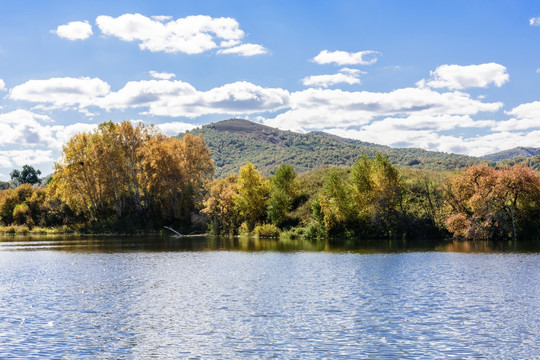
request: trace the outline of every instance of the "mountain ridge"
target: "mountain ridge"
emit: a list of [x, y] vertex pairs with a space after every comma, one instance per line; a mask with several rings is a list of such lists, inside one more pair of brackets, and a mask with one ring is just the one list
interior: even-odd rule
[[497, 161], [510, 160], [514, 159], [518, 157], [530, 158], [535, 156], [540, 155], [540, 148], [518, 146], [518, 147], [513, 148], [486, 155], [481, 157], [481, 159], [491, 161]]
[[217, 176], [223, 176], [236, 171], [248, 161], [252, 162], [264, 175], [272, 174], [274, 168], [283, 163], [293, 166], [299, 173], [316, 169], [323, 166], [350, 166], [361, 156], [373, 157], [378, 153], [387, 156], [391, 162], [397, 165], [420, 169], [439, 170], [458, 170], [482, 161], [470, 156], [448, 153], [429, 151], [417, 148], [392, 148], [388, 146], [369, 143], [358, 140], [344, 138], [319, 131], [309, 132], [304, 134], [270, 127], [243, 119], [230, 119], [204, 125], [177, 136], [181, 137], [187, 133], [203, 135], [212, 155], [215, 165], [215, 172]]

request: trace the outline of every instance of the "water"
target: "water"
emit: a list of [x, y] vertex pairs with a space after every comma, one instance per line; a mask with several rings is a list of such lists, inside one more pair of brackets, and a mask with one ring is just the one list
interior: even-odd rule
[[534, 248], [515, 247], [511, 244], [425, 244], [418, 248], [399, 243], [361, 247], [345, 244], [212, 239], [46, 238], [0, 238], [0, 358], [130, 359], [135, 358], [207, 359], [244, 358], [325, 358], [330, 359], [349, 358], [540, 358], [540, 253]]

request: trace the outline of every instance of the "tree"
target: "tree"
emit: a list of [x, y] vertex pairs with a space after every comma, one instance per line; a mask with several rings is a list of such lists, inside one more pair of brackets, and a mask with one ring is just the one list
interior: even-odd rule
[[527, 167], [520, 165], [516, 165], [510, 168], [496, 169], [483, 165], [469, 167], [465, 172], [450, 179], [445, 192], [445, 199], [447, 206], [447, 215], [446, 224], [447, 228], [454, 236], [474, 240], [479, 240], [516, 238], [524, 236], [540, 236], [538, 228], [538, 217], [540, 213], [540, 174]]
[[14, 169], [10, 174], [11, 180], [15, 180], [20, 184], [39, 184], [41, 181], [38, 175], [41, 175], [41, 171], [37, 170], [33, 167], [28, 165], [24, 165], [21, 171]]
[[209, 216], [211, 225], [211, 231], [216, 234], [231, 234], [236, 232], [238, 226], [239, 212], [234, 200], [237, 195], [238, 177], [233, 174], [223, 178], [219, 178], [212, 181], [209, 187], [209, 191], [208, 196], [203, 203], [204, 207], [202, 212]]
[[79, 134], [71, 138], [63, 149], [63, 158], [55, 167], [53, 186], [59, 198], [81, 214], [85, 214], [92, 221], [113, 217], [122, 218], [129, 216], [141, 219], [148, 218], [159, 221], [163, 219], [168, 221], [188, 219], [197, 195], [205, 180], [211, 176], [213, 169], [213, 163], [202, 136], [196, 137], [190, 134], [181, 139], [167, 137], [157, 133], [153, 126], [135, 125], [126, 121], [119, 124], [108, 122], [100, 124], [96, 130], [92, 132]]
[[279, 226], [285, 223], [289, 216], [293, 201], [297, 195], [298, 189], [298, 184], [296, 181], [296, 174], [293, 167], [289, 165], [282, 164], [277, 169], [275, 173], [270, 180], [270, 192], [268, 204], [268, 215], [270, 220], [275, 224]]
[[351, 225], [356, 228], [357, 214], [350, 196], [351, 190], [350, 185], [343, 177], [336, 167], [329, 172], [329, 173], [322, 190], [319, 194], [313, 207], [315, 212], [314, 216], [322, 221], [327, 233], [339, 232], [341, 230], [350, 228]]
[[269, 188], [268, 181], [262, 178], [258, 170], [249, 161], [244, 166], [240, 168], [238, 180], [238, 194], [234, 197], [234, 201], [239, 210], [241, 217], [246, 223], [249, 231], [252, 231], [255, 226], [258, 222], [262, 221], [266, 213]]
[[387, 236], [391, 236], [398, 231], [400, 216], [403, 213], [402, 208], [402, 197], [404, 189], [403, 183], [401, 177], [397, 168], [393, 166], [385, 156], [379, 154], [373, 159], [368, 159], [364, 156], [357, 161], [352, 167], [350, 180], [352, 185], [352, 196], [359, 219], [364, 223], [369, 223], [370, 226], [379, 233]]

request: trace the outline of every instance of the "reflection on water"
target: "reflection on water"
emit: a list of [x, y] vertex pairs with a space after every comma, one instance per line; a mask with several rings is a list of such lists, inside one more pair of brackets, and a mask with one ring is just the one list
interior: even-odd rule
[[168, 237], [92, 236], [54, 236], [0, 236], [0, 251], [41, 250], [52, 250], [78, 252], [114, 252], [137, 251], [155, 252], [168, 251], [216, 251], [220, 250], [239, 251], [263, 251], [292, 252], [299, 251], [324, 252], [381, 253], [405, 252], [422, 251], [477, 253], [537, 252], [540, 252], [540, 242], [490, 242], [442, 241], [370, 240], [342, 240], [336, 239], [320, 241], [260, 239], [249, 237], [188, 236], [180, 238]]
[[0, 358], [136, 359], [157, 358], [229, 359], [260, 358], [358, 359], [367, 358], [540, 358], [540, 253], [533, 247], [509, 244], [434, 243], [412, 244], [401, 242], [305, 242], [245, 239], [195, 238], [141, 238], [12, 237], [0, 239]]

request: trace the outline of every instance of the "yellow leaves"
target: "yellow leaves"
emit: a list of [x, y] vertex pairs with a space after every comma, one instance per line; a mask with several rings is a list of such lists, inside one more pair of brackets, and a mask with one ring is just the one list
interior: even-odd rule
[[257, 222], [261, 220], [266, 215], [266, 210], [268, 195], [270, 189], [268, 180], [263, 179], [258, 170], [256, 170], [252, 163], [248, 162], [244, 166], [240, 168], [238, 182], [238, 193], [235, 197], [234, 200], [242, 216], [246, 221], [249, 231], [253, 229]]
[[176, 218], [181, 214], [180, 207], [189, 207], [194, 191], [186, 192], [188, 187], [200, 187], [202, 180], [212, 173], [213, 165], [207, 148], [202, 137], [186, 136], [186, 139], [169, 138], [158, 133], [155, 127], [142, 124], [134, 125], [130, 122], [125, 121], [119, 124], [108, 122], [100, 124], [94, 132], [79, 134], [71, 138], [63, 149], [63, 160], [55, 165], [55, 190], [67, 204], [75, 205], [79, 212], [87, 213], [92, 219], [106, 217], [115, 212], [119, 218], [125, 213], [149, 214], [153, 216], [163, 215], [169, 218]]

